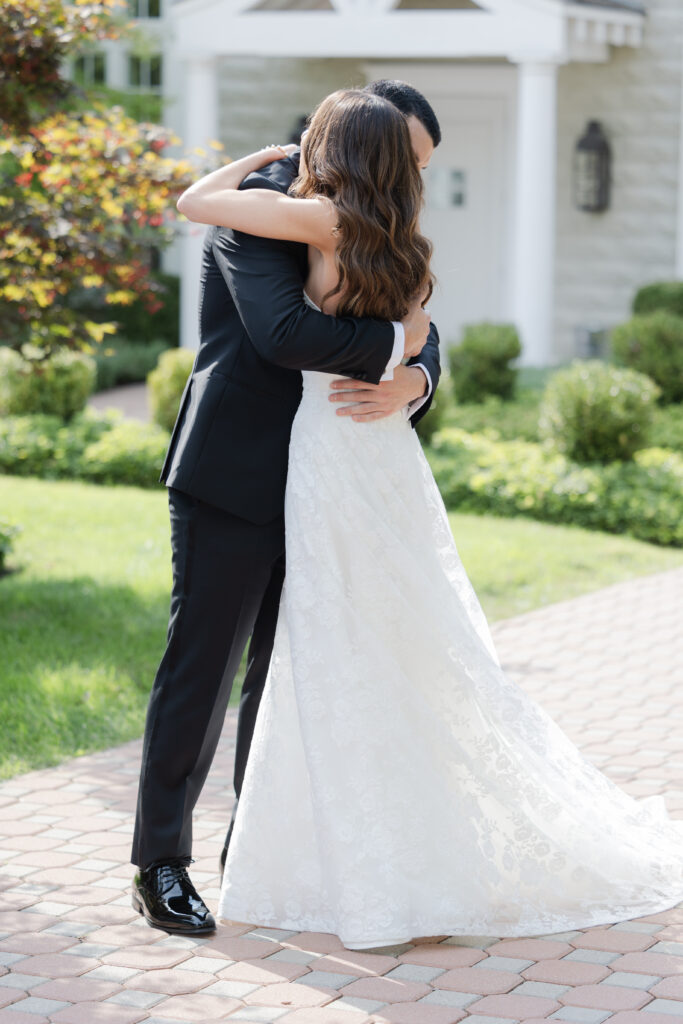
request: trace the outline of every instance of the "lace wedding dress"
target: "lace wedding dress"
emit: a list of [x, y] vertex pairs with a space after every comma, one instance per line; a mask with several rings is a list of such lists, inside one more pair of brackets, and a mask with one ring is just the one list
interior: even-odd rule
[[484, 615], [458, 556], [443, 503], [415, 432], [401, 413], [366, 425], [336, 415], [328, 400], [330, 375], [305, 371], [303, 398], [292, 430], [286, 500], [287, 571], [271, 667], [259, 711], [223, 881], [218, 916], [257, 925], [337, 934], [348, 949], [389, 945], [428, 935], [530, 936], [621, 921], [667, 909], [683, 899], [683, 823], [669, 820], [662, 798], [635, 801], [592, 765], [536, 703], [502, 673]]

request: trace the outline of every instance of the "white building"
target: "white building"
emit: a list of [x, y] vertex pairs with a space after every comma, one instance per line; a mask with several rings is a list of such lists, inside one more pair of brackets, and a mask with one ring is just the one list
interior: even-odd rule
[[[424, 230], [434, 241], [438, 291], [430, 305], [445, 343], [457, 341], [462, 324], [483, 319], [515, 322], [520, 330], [527, 365], [551, 364], [586, 353], [586, 330], [607, 329], [628, 316], [633, 293], [641, 284], [683, 275], [683, 0], [387, 0], [178, 0], [142, 24], [153, 27], [163, 61], [127, 65], [137, 84], [162, 76], [167, 121], [191, 148], [219, 138], [229, 155], [240, 155], [268, 142], [287, 141], [298, 120], [330, 91], [380, 78], [402, 78], [422, 90], [433, 104], [444, 134], [428, 175]], [[611, 148], [611, 195], [607, 210], [587, 213], [576, 205], [575, 147], [590, 120], [598, 120]], [[181, 242], [166, 258], [182, 275], [183, 345], [197, 344], [198, 265], [203, 231], [185, 225]], [[123, 85], [126, 61], [112, 44], [108, 80]], [[138, 16], [155, 15], [158, 0], [136, 0]]]

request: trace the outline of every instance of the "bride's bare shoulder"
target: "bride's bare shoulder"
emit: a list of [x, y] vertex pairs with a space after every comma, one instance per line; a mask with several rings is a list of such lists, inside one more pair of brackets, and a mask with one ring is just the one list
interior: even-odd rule
[[318, 223], [323, 234], [334, 236], [338, 233], [338, 225], [339, 217], [337, 209], [332, 201], [328, 198], [324, 196], [317, 196], [303, 201], [311, 204], [311, 215]]

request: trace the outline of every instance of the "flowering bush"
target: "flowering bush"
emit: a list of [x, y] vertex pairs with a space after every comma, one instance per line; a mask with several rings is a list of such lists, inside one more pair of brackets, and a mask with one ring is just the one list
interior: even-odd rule
[[627, 533], [640, 539], [664, 545], [683, 547], [683, 520], [680, 513], [680, 496], [683, 491], [683, 456], [665, 449], [651, 448], [637, 452], [633, 462], [614, 462], [608, 465], [582, 465], [539, 444], [521, 441], [498, 441], [484, 434], [469, 434], [457, 428], [448, 428], [435, 435], [428, 457], [445, 502], [450, 509], [508, 516], [524, 515], [544, 521], [569, 524], [615, 533]]
[[148, 247], [163, 245], [169, 238], [175, 198], [196, 176], [197, 170], [189, 160], [176, 160], [163, 154], [168, 144], [179, 141], [159, 125], [135, 122], [119, 107], [94, 106], [92, 110], [75, 109], [70, 95], [71, 85], [60, 78], [60, 69], [69, 53], [92, 41], [117, 33], [118, 0], [12, 0], [4, 4], [0, 24], [0, 179], [0, 319], [3, 342], [18, 348], [27, 341], [48, 352], [58, 347], [89, 348], [115, 329], [112, 323], [98, 321], [66, 300], [73, 292], [89, 289], [108, 305], [126, 305], [140, 296], [152, 310], [165, 288], [150, 276]]
[[189, 161], [178, 161], [161, 155], [171, 138], [162, 127], [140, 124], [125, 116], [120, 108], [75, 114], [62, 111], [46, 119], [26, 136], [0, 140], [0, 314], [4, 339], [16, 348], [28, 341], [49, 351], [57, 347], [89, 347], [115, 331], [115, 324], [90, 320], [87, 313], [71, 307], [66, 298], [76, 289], [96, 288], [108, 304], [129, 304], [138, 296], [147, 300], [150, 311], [164, 288], [151, 279], [147, 262], [148, 246], [161, 244], [170, 237], [166, 216], [173, 205], [172, 199], [190, 183], [196, 173]]
[[29, 130], [36, 107], [46, 108], [69, 94], [70, 84], [61, 78], [61, 67], [68, 52], [87, 43], [116, 36], [123, 25], [119, 0], [9, 0], [3, 3], [0, 25], [0, 122], [23, 133]]

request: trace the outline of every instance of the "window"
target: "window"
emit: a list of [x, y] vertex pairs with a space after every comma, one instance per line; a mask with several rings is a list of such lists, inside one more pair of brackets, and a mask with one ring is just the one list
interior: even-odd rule
[[129, 55], [129, 84], [131, 88], [150, 91], [159, 91], [162, 84], [162, 59], [160, 55], [144, 57]]
[[161, 15], [161, 0], [129, 0], [129, 6], [132, 17], [140, 19], [143, 18], [159, 18]]
[[104, 53], [99, 53], [95, 52], [82, 55], [75, 59], [73, 65], [73, 80], [82, 85], [87, 86], [106, 83], [106, 57]]
[[466, 174], [464, 170], [444, 167], [429, 167], [427, 174], [427, 196], [429, 204], [433, 207], [443, 209], [450, 207], [462, 207], [466, 205]]

